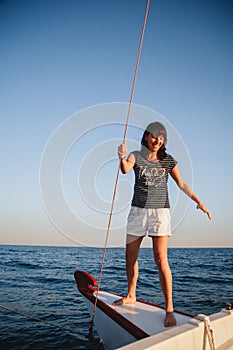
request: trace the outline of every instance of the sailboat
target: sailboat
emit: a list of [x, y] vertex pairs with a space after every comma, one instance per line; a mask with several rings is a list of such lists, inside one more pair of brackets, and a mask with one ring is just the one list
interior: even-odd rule
[[96, 312], [94, 322], [94, 326], [100, 338], [103, 345], [106, 350], [178, 350], [233, 350], [233, 304], [229, 303], [226, 308], [217, 313], [207, 316], [202, 314], [195, 316], [175, 310], [175, 315], [177, 322], [176, 326], [167, 328], [163, 326], [164, 314], [165, 312], [163, 307], [158, 305], [139, 300], [137, 300], [135, 304], [115, 306], [112, 305], [113, 301], [123, 296], [103, 290], [99, 290], [97, 295], [97, 282], [93, 276], [87, 272], [78, 270], [74, 274], [78, 290], [83, 296], [91, 316], [96, 301]]

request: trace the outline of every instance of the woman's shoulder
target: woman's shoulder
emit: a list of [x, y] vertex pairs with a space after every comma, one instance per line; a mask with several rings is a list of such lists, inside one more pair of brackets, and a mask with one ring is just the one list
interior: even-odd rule
[[141, 155], [141, 152], [138, 150], [133, 150], [135, 151], [131, 151], [130, 154], [133, 154], [135, 158], [136, 158]]
[[131, 156], [133, 156], [135, 161], [135, 163], [140, 164], [145, 161], [145, 155], [144, 157], [142, 152], [138, 150], [135, 150], [131, 152], [130, 155]]
[[167, 153], [166, 154], [164, 159], [167, 160], [174, 160], [174, 158], [171, 154]]
[[166, 155], [164, 159], [163, 158], [164, 163], [166, 163], [171, 169], [179, 162], [170, 154], [166, 153]]

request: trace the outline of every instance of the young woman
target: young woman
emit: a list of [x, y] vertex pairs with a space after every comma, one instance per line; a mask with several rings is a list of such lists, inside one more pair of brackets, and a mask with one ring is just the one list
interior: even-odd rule
[[147, 234], [152, 237], [154, 258], [158, 271], [161, 288], [164, 296], [166, 307], [166, 313], [163, 326], [167, 327], [176, 325], [176, 320], [174, 314], [172, 295], [172, 276], [167, 257], [168, 239], [171, 235], [170, 207], [167, 183], [169, 174], [170, 174], [180, 189], [197, 204], [197, 209], [201, 209], [211, 220], [211, 215], [206, 207], [192, 191], [188, 184], [184, 181], [179, 172], [176, 160], [170, 155], [166, 153], [167, 133], [165, 128], [160, 122], [154, 122], [149, 124], [144, 132], [141, 142], [141, 151], [135, 151], [129, 154], [127, 159], [127, 149], [124, 143], [118, 147], [118, 154], [121, 164], [121, 171], [125, 174], [134, 168], [135, 176], [135, 183], [131, 209], [128, 217], [126, 243], [126, 270], [128, 282], [128, 295], [116, 301], [112, 305], [133, 304], [136, 300], [136, 285], [138, 277], [138, 253], [143, 237]]

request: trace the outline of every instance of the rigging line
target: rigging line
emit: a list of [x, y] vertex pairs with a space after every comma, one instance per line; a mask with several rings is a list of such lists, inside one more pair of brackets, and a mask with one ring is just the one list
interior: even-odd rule
[[73, 330], [55, 323], [52, 323], [44, 320], [27, 314], [12, 308], [4, 306], [5, 305], [0, 305], [0, 308], [4, 310], [9, 311], [16, 314], [23, 316], [38, 322], [44, 323], [50, 326], [58, 328], [65, 330], [70, 333], [75, 334], [77, 337], [77, 332]]
[[[101, 282], [104, 263], [106, 254], [108, 238], [109, 238], [110, 229], [114, 206], [117, 188], [120, 171], [120, 162], [119, 162], [113, 194], [110, 213], [105, 240], [104, 249], [103, 253], [101, 266], [99, 274], [99, 279], [97, 284], [97, 288], [95, 297], [95, 301], [93, 311], [92, 318], [90, 323], [89, 334], [89, 338], [93, 339], [92, 333], [97, 304], [99, 289], [100, 291], [100, 286]], [[135, 69], [134, 73], [132, 86], [128, 109], [125, 125], [125, 128], [123, 138], [123, 143], [127, 142], [126, 141], [126, 136], [128, 128], [129, 121], [132, 104], [135, 89], [136, 81], [138, 70], [141, 54], [143, 43], [143, 42], [149, 9], [150, 1], [151, 0], [147, 0], [147, 3], [144, 18], [143, 27], [142, 29], [137, 58]]]
[[204, 338], [205, 340], [207, 334], [209, 345], [211, 350], [215, 350], [216, 349], [215, 347], [214, 338], [213, 329], [211, 327], [209, 320], [209, 318], [203, 315], [198, 315], [194, 318], [200, 321], [204, 322]]

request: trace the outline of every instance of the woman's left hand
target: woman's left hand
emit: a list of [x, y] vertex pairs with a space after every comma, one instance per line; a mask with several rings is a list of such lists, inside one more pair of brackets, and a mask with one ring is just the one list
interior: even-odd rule
[[202, 204], [198, 204], [197, 207], [197, 209], [201, 209], [204, 213], [206, 213], [209, 219], [211, 220], [212, 219], [211, 215], [209, 211], [205, 205], [201, 203]]

